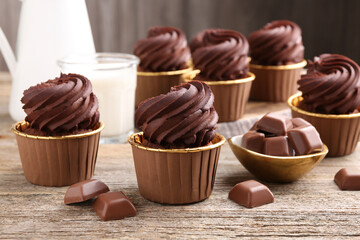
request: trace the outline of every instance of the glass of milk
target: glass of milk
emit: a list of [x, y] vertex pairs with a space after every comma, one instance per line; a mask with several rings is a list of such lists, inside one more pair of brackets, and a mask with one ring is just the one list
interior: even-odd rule
[[135, 92], [137, 79], [137, 66], [140, 60], [135, 56], [130, 54], [116, 53], [97, 53], [89, 55], [71, 55], [58, 60], [58, 65], [60, 66], [62, 73], [75, 73], [83, 75], [91, 81], [93, 87], [93, 91], [97, 97], [99, 102], [100, 120], [105, 123], [105, 127], [101, 134], [101, 143], [122, 143], [126, 141], [128, 136], [134, 131]]

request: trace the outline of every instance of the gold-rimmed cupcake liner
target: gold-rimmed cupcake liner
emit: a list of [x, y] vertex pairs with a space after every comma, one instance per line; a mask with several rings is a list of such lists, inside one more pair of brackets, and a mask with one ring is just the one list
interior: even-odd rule
[[[248, 72], [248, 76], [244, 78], [240, 79], [219, 81], [201, 81], [209, 85], [215, 97], [214, 106], [219, 116], [219, 122], [228, 122], [237, 120], [241, 118], [244, 114], [249, 97], [251, 87], [255, 77], [254, 73]], [[182, 82], [188, 82], [193, 80], [200, 72], [200, 70], [195, 70], [182, 75]]]
[[95, 167], [101, 130], [104, 128], [104, 123], [99, 122], [93, 131], [80, 134], [61, 136], [38, 136], [26, 134], [23, 132], [28, 126], [27, 121], [21, 121], [13, 125], [11, 129], [16, 136], [21, 161], [25, 177], [31, 183], [44, 186], [67, 186], [85, 180], [89, 179], [93, 176]]
[[143, 101], [149, 98], [157, 96], [169, 92], [170, 88], [179, 84], [182, 75], [187, 72], [192, 70], [192, 67], [187, 67], [189, 68], [174, 71], [154, 72], [145, 72], [137, 71], [137, 84], [135, 96], [135, 108]]
[[197, 148], [175, 149], [162, 149], [150, 148], [142, 145], [142, 132], [130, 135], [129, 142], [132, 147], [135, 168], [139, 190], [141, 195], [145, 198], [151, 201], [167, 204], [184, 204], [197, 202], [205, 199], [209, 197], [212, 191], [214, 183], [221, 146], [225, 143], [225, 139], [222, 135], [217, 134], [210, 145]]
[[249, 66], [251, 71], [256, 75], [256, 79], [253, 83], [250, 95], [250, 99], [253, 100], [275, 102], [285, 102], [292, 95], [297, 92], [297, 82], [300, 78], [301, 72], [306, 65], [307, 64], [306, 60], [302, 60], [301, 62], [293, 64], [276, 66], [270, 66], [251, 64], [251, 62]]
[[318, 131], [323, 142], [328, 146], [329, 150], [328, 157], [335, 157], [344, 156], [352, 153], [355, 149], [359, 139], [360, 131], [360, 113], [348, 114], [322, 114], [310, 112], [298, 108], [298, 104], [302, 101], [301, 93], [297, 93], [292, 96], [288, 99], [288, 104], [291, 109], [293, 117], [300, 117], [311, 123]]
[[310, 171], [323, 160], [328, 152], [328, 147], [323, 143], [323, 151], [311, 154], [299, 156], [271, 156], [255, 152], [242, 147], [241, 142], [242, 135], [240, 136], [235, 136], [228, 139], [229, 144], [233, 152], [242, 165], [255, 176], [260, 179], [268, 182], [285, 183], [296, 181]]

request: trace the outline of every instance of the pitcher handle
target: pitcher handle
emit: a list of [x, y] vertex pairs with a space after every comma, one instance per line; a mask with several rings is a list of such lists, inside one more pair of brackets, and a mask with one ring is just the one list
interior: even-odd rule
[[13, 78], [15, 75], [16, 63], [16, 59], [11, 47], [2, 29], [0, 27], [0, 50], [2, 53], [9, 70]]

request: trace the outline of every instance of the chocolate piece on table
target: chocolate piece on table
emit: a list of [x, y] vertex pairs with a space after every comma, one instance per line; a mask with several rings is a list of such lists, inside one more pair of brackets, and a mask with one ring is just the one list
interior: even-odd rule
[[272, 193], [267, 186], [264, 185], [254, 180], [249, 180], [237, 184], [230, 190], [229, 194], [229, 198], [237, 203], [246, 207], [251, 208], [259, 206], [266, 204], [271, 203], [274, 201], [274, 197]]
[[250, 131], [245, 134], [244, 134], [242, 138], [241, 145], [247, 149], [253, 151], [260, 153], [264, 152], [263, 151], [263, 148], [265, 136], [264, 134], [259, 132], [254, 131]]
[[296, 155], [304, 155], [316, 152], [321, 152], [323, 147], [323, 145], [319, 134], [315, 128], [316, 127], [310, 126], [304, 126], [302, 127], [297, 127], [292, 129], [288, 131], [288, 137], [291, 144], [295, 151]]
[[122, 219], [122, 218], [135, 216], [137, 214], [137, 210], [131, 201], [121, 192], [110, 192], [99, 195], [93, 204], [94, 210], [103, 221], [112, 220]]
[[96, 179], [89, 179], [91, 180], [87, 180], [79, 182], [70, 186], [66, 192], [64, 199], [64, 203], [67, 204], [77, 203], [82, 202], [97, 196], [101, 194], [109, 191], [109, 190], [108, 186], [101, 181]]
[[293, 156], [293, 152], [289, 145], [287, 136], [276, 136], [278, 137], [273, 137], [265, 138], [264, 141], [264, 154], [268, 155], [277, 156]]
[[284, 116], [274, 113], [273, 114], [272, 112], [265, 115], [258, 121], [257, 125], [257, 129], [266, 132], [275, 134], [279, 136], [285, 136], [287, 131], [292, 128], [292, 123], [290, 119]]
[[336, 183], [341, 190], [360, 190], [360, 171], [359, 169], [349, 168], [343, 168], [337, 172], [334, 178], [335, 183]]
[[302, 118], [295, 118], [291, 119], [291, 120], [294, 128], [298, 127], [307, 126], [312, 126], [311, 124]]

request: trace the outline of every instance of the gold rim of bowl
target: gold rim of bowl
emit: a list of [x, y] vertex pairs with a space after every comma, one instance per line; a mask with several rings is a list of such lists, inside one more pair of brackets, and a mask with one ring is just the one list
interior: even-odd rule
[[225, 137], [220, 134], [216, 133], [214, 140], [216, 137], [218, 140], [217, 142], [206, 146], [198, 147], [194, 148], [174, 149], [166, 149], [154, 148], [142, 146], [139, 142], [143, 134], [143, 132], [133, 133], [129, 138], [128, 141], [131, 145], [143, 150], [156, 152], [173, 153], [180, 153], [199, 152], [204, 151], [216, 148], [222, 146], [226, 141]]
[[287, 102], [288, 106], [294, 111], [295, 111], [304, 115], [316, 117], [320, 118], [339, 119], [343, 119], [356, 118], [360, 117], [360, 113], [344, 114], [325, 114], [309, 112], [301, 109], [297, 107], [300, 101], [301, 103], [302, 99], [302, 93], [300, 92], [289, 97], [288, 101]]
[[250, 62], [250, 68], [263, 69], [279, 70], [283, 70], [296, 69], [305, 67], [307, 65], [307, 61], [305, 59], [301, 61], [301, 62], [293, 64], [283, 65], [275, 66], [277, 65], [263, 65], [251, 64]]
[[234, 136], [228, 139], [227, 141], [232, 145], [238, 147], [247, 152], [253, 155], [258, 156], [263, 158], [274, 159], [284, 159], [282, 160], [291, 159], [304, 159], [318, 156], [325, 155], [329, 152], [328, 148], [324, 143], [323, 146], [323, 150], [320, 152], [315, 153], [311, 154], [304, 155], [298, 156], [275, 156], [263, 154], [247, 149], [233, 142], [232, 139], [237, 137], [241, 137], [244, 135], [237, 135], [239, 136]]
[[181, 79], [185, 82], [187, 82], [195, 80], [203, 82], [210, 86], [213, 85], [225, 85], [238, 84], [252, 81], [255, 79], [255, 75], [253, 73], [249, 72], [246, 74], [249, 76], [244, 78], [231, 80], [213, 81], [205, 81], [194, 79], [200, 72], [201, 71], [197, 69], [183, 75]]
[[32, 135], [24, 133], [17, 129], [22, 129], [22, 127], [28, 127], [29, 125], [28, 121], [23, 120], [19, 122], [18, 122], [11, 127], [11, 131], [15, 134], [23, 137], [35, 139], [52, 140], [70, 139], [87, 137], [96, 134], [100, 132], [104, 129], [105, 125], [104, 123], [100, 121], [97, 125], [95, 130], [89, 132], [78, 134], [67, 135], [61, 136], [40, 136]]

